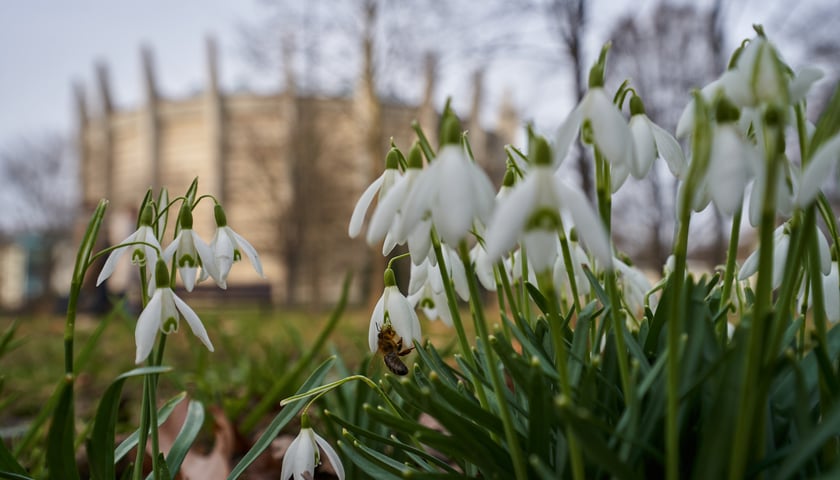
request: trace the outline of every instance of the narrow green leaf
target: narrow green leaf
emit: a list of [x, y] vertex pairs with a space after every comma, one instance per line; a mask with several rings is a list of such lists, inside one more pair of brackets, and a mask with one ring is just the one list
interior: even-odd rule
[[548, 301], [540, 291], [538, 287], [527, 281], [525, 284], [529, 294], [537, 306], [544, 314], [548, 315]]
[[[176, 406], [180, 404], [186, 397], [186, 392], [181, 392], [170, 399], [162, 405], [158, 411], [158, 426], [162, 425], [169, 417], [174, 410]], [[136, 430], [128, 437], [115, 449], [114, 456], [114, 463], [118, 462], [130, 451], [136, 447], [139, 440], [139, 429]]]
[[11, 342], [13, 339], [19, 325], [19, 319], [15, 318], [12, 323], [0, 337], [0, 358], [2, 358], [4, 354], [11, 350], [16, 344]]
[[454, 473], [455, 471], [450, 465], [439, 458], [422, 449], [409, 445], [398, 440], [392, 436], [388, 437], [363, 428], [353, 423], [343, 419], [326, 409], [324, 413], [328, 418], [347, 430], [371, 440], [392, 446], [397, 450], [416, 457], [415, 462], [420, 463], [420, 459], [424, 463], [431, 463], [443, 469]]
[[579, 441], [585, 455], [591, 459], [598, 466], [608, 471], [617, 478], [626, 479], [637, 478], [636, 474], [611, 450], [598, 432], [604, 429], [596, 424], [596, 420], [585, 410], [566, 403], [557, 406], [556, 411], [563, 421], [572, 427], [575, 435]]
[[99, 479], [108, 480], [115, 478], [115, 463], [114, 459], [115, 443], [115, 430], [122, 389], [125, 382], [129, 377], [163, 373], [171, 371], [171, 367], [143, 367], [121, 374], [106, 390], [101, 399], [96, 413], [93, 427], [87, 450], [91, 478], [95, 480]]
[[815, 455], [819, 454], [825, 443], [837, 435], [840, 430], [840, 406], [835, 406], [814, 429], [808, 436], [802, 438], [791, 455], [789, 455], [776, 474], [774, 478], [791, 478], [802, 466], [807, 461]]
[[379, 465], [385, 471], [396, 476], [396, 478], [401, 478], [405, 472], [410, 471], [410, 468], [387, 455], [381, 453], [369, 448], [355, 438], [349, 431], [345, 430], [342, 434], [359, 454], [363, 456], [368, 460]]
[[33, 480], [32, 478], [25, 475], [4, 471], [0, 470], [0, 478], [4, 479], [17, 480]]
[[337, 444], [342, 453], [354, 464], [357, 465], [372, 478], [381, 479], [399, 479], [404, 477], [394, 475], [392, 472], [381, 467], [380, 464], [372, 461], [358, 451], [355, 445], [351, 443], [350, 445], [343, 441], [338, 441]]
[[15, 459], [7, 448], [4, 441], [0, 440], [0, 471], [0, 475], [4, 474], [14, 474], [26, 477], [25, 476], [27, 472]]
[[[309, 399], [303, 399], [287, 404], [275, 417], [264, 432], [226, 478], [232, 480], [238, 478], [256, 459], [270, 444], [288, 422], [297, 415], [300, 410], [306, 403]], [[322, 382], [327, 372], [334, 362], [336, 358], [332, 357], [322, 363], [303, 384], [297, 391], [296, 394], [307, 392]]]
[[52, 421], [48, 433], [46, 459], [50, 479], [63, 480], [72, 480], [79, 479], [79, 474], [75, 461], [75, 449], [74, 445], [75, 437], [73, 399], [73, 381], [71, 376], [62, 381], [57, 405], [52, 417]]
[[[165, 465], [162, 461], [158, 463], [166, 469], [165, 474], [170, 478], [177, 475], [181, 465], [185, 457], [195, 440], [204, 422], [205, 412], [202, 402], [191, 400], [188, 405], [187, 413], [183, 424], [169, 452], [166, 456]], [[152, 476], [148, 475], [147, 480], [151, 480]]]

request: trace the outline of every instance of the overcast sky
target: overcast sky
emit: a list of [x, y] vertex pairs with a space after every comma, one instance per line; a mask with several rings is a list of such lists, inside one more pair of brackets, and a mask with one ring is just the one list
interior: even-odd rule
[[124, 1], [89, 0], [60, 1], [38, 0], [3, 0], [0, 7], [0, 145], [22, 135], [30, 135], [49, 130], [69, 131], [74, 122], [72, 87], [73, 81], [80, 82], [89, 90], [94, 86], [94, 63], [104, 61], [109, 67], [113, 95], [120, 105], [138, 101], [142, 91], [139, 53], [140, 45], [148, 45], [153, 49], [158, 81], [167, 95], [185, 94], [200, 89], [205, 83], [204, 38], [211, 33], [217, 38], [221, 50], [223, 82], [226, 86], [236, 85], [243, 78], [246, 66], [237, 51], [238, 38], [236, 26], [240, 22], [253, 19], [259, 11], [256, 1], [192, 0], [168, 1], [164, 0]]
[[[109, 68], [113, 97], [119, 106], [135, 105], [141, 98], [140, 46], [148, 44], [153, 50], [157, 81], [165, 96], [178, 96], [201, 90], [205, 84], [205, 37], [213, 34], [220, 46], [222, 85], [228, 89], [252, 84], [259, 81], [242, 56], [237, 26], [243, 23], [255, 23], [267, 10], [256, 0], [154, 0], [132, 1], [86, 0], [63, 1], [47, 0], [2, 0], [0, 6], [0, 147], [22, 136], [33, 136], [45, 131], [70, 132], [74, 126], [72, 82], [80, 82], [90, 93], [94, 86], [94, 64], [103, 61]], [[598, 8], [590, 20], [596, 27], [607, 28], [605, 7], [615, 3], [604, 1], [589, 4]], [[452, 84], [450, 94], [469, 97], [464, 80]], [[534, 101], [523, 88], [513, 96], [521, 102]], [[490, 96], [503, 88], [499, 85], [488, 88]], [[644, 1], [633, 5], [654, 5], [654, 1]]]

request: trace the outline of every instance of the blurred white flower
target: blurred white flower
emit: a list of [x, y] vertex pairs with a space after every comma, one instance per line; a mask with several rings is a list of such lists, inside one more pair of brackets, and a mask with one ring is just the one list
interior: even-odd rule
[[633, 149], [628, 147], [633, 141], [630, 129], [622, 114], [611, 100], [602, 87], [594, 87], [589, 89], [580, 102], [561, 125], [556, 137], [553, 167], [558, 166], [566, 156], [570, 146], [578, 133], [584, 125], [591, 127], [592, 141], [612, 166], [623, 165], [628, 168], [634, 161], [633, 157], [635, 153]]
[[378, 199], [381, 201], [384, 196], [394, 185], [402, 175], [399, 170], [398, 157], [398, 153], [394, 147], [389, 152], [386, 158], [386, 167], [383, 173], [368, 186], [357, 202], [352, 213], [348, 229], [349, 236], [353, 238], [357, 237], [361, 231], [363, 222], [367, 212], [374, 197], [378, 192]]
[[[773, 271], [772, 284], [773, 288], [779, 288], [783, 279], [784, 269], [790, 243], [790, 234], [787, 228], [787, 224], [783, 224], [776, 228], [773, 235]], [[829, 275], [832, 264], [830, 249], [828, 242], [824, 235], [819, 230], [817, 236], [820, 259], [820, 264], [823, 275]], [[745, 280], [758, 272], [759, 253], [759, 249], [756, 249], [744, 262], [739, 272], [738, 276], [739, 280]]]
[[821, 145], [818, 148], [810, 157], [802, 173], [798, 191], [795, 202], [797, 206], [802, 207], [806, 206], [812, 202], [818, 195], [821, 187], [826, 180], [832, 176], [831, 171], [840, 159], [840, 134], [836, 134]]
[[635, 178], [641, 179], [647, 174], [657, 156], [661, 156], [665, 161], [673, 175], [678, 178], [683, 178], [686, 172], [686, 161], [681, 147], [673, 136], [650, 120], [646, 114], [640, 98], [634, 95], [630, 101], [632, 115], [629, 122], [629, 127], [632, 135], [635, 152], [629, 170]]
[[336, 474], [340, 480], [344, 480], [345, 476], [343, 465], [337, 453], [328, 442], [311, 429], [308, 418], [304, 413], [301, 423], [302, 428], [299, 434], [290, 444], [283, 457], [281, 475], [281, 480], [288, 480], [291, 476], [295, 480], [309, 480], [314, 479], [314, 468], [321, 463], [320, 456], [320, 449], [326, 455]]
[[645, 298], [648, 292], [652, 289], [652, 285], [645, 274], [637, 268], [629, 265], [616, 257], [613, 262], [619, 274], [618, 279], [624, 293], [623, 297], [632, 315], [637, 318], [644, 313], [645, 305]]
[[519, 239], [526, 245], [526, 256], [539, 273], [553, 268], [557, 253], [556, 242], [561, 210], [570, 213], [580, 235], [587, 247], [603, 264], [606, 268], [610, 268], [612, 255], [607, 234], [597, 215], [581, 192], [569, 186], [553, 174], [551, 166], [539, 163], [532, 167], [525, 179], [515, 185], [510, 193], [502, 200], [488, 226], [485, 237], [488, 262], [494, 263], [513, 248]]
[[760, 156], [755, 147], [744, 139], [734, 122], [716, 123], [713, 130], [711, 150], [708, 167], [704, 180], [705, 189], [710, 198], [722, 212], [731, 215], [742, 205], [744, 192], [748, 184], [756, 175], [761, 168], [761, 161]]
[[398, 234], [398, 238], [407, 237], [420, 221], [431, 215], [432, 224], [443, 241], [455, 247], [468, 233], [476, 220], [486, 223], [493, 210], [495, 193], [492, 184], [484, 171], [469, 159], [460, 145], [449, 144], [441, 148], [436, 159], [426, 169], [422, 170], [403, 204], [401, 225]]

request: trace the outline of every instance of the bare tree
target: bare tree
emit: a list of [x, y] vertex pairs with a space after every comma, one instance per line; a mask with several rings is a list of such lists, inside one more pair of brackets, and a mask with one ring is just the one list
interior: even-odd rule
[[50, 298], [57, 292], [52, 292], [53, 276], [58, 258], [54, 258], [58, 247], [70, 236], [76, 214], [77, 205], [75, 185], [76, 178], [71, 145], [58, 134], [47, 133], [18, 139], [0, 150], [0, 176], [5, 184], [0, 188], [4, 195], [3, 219], [0, 226], [5, 234], [34, 234], [39, 239], [37, 257], [32, 264], [35, 269], [33, 273], [41, 282], [41, 297]]
[[75, 176], [72, 155], [72, 149], [67, 140], [56, 134], [49, 133], [20, 139], [0, 150], [0, 169], [6, 184], [4, 188], [7, 199], [12, 204], [12, 208], [5, 208], [5, 215], [12, 217], [3, 226], [15, 230], [41, 232], [51, 232], [63, 230], [70, 226], [76, 209], [74, 188]]
[[[674, 5], [664, 2], [659, 4], [650, 16], [629, 15], [619, 19], [611, 34], [613, 45], [609, 65], [612, 71], [609, 76], [615, 84], [630, 78], [631, 85], [644, 101], [647, 115], [655, 122], [670, 132], [674, 132], [680, 111], [688, 101], [691, 89], [701, 87], [721, 73], [720, 66], [726, 63], [719, 58], [722, 40], [719, 36], [719, 9], [701, 11], [691, 5]], [[675, 224], [673, 199], [676, 193], [677, 183], [661, 162], [641, 182], [628, 182], [620, 194], [621, 201], [615, 202], [618, 235], [625, 237], [624, 247], [633, 250], [638, 261], [659, 268], [667, 258]], [[722, 228], [723, 220], [718, 214], [711, 218], [714, 235], [701, 241], [710, 242], [716, 247], [723, 238]]]

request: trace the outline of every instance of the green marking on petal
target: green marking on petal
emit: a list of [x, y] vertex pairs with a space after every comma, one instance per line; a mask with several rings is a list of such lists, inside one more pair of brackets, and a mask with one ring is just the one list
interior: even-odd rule
[[553, 230], [557, 230], [561, 222], [559, 214], [557, 211], [548, 207], [543, 207], [537, 209], [528, 219], [525, 225], [524, 231], [537, 230], [545, 230], [549, 231]]
[[169, 334], [177, 332], [179, 323], [177, 318], [173, 317], [169, 317], [163, 321], [161, 327], [161, 331], [166, 334]]
[[181, 255], [178, 260], [178, 266], [181, 267], [189, 266], [190, 267], [197, 267], [199, 263], [190, 255]]
[[430, 298], [426, 297], [421, 300], [420, 303], [421, 308], [435, 309], [435, 302]]
[[144, 266], [146, 263], [146, 256], [144, 251], [139, 248], [135, 248], [132, 253], [131, 263], [140, 266]]
[[595, 142], [594, 137], [594, 133], [590, 119], [586, 119], [582, 122], [581, 129], [581, 141], [585, 144], [590, 145], [594, 145]]
[[240, 261], [242, 257], [241, 253], [238, 249], [234, 249], [233, 259], [236, 263], [236, 261]]

